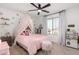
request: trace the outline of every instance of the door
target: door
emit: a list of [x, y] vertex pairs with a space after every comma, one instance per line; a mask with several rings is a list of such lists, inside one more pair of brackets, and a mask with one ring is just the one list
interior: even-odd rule
[[59, 37], [59, 18], [58, 17], [56, 18], [48, 19], [47, 22], [47, 34], [51, 36], [52, 36], [52, 41], [56, 42], [56, 43], [60, 44]]

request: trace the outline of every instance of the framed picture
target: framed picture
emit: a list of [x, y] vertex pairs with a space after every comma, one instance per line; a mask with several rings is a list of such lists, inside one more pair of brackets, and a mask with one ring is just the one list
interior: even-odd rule
[[73, 24], [69, 24], [68, 27], [75, 27], [75, 25]]

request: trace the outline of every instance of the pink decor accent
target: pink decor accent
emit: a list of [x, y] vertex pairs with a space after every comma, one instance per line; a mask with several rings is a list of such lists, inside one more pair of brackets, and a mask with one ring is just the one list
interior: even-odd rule
[[25, 33], [26, 36], [29, 36], [29, 32], [27, 30]]
[[22, 35], [29, 36], [29, 32], [28, 31], [24, 31], [20, 34]]
[[[1, 42], [0, 45], [0, 55], [9, 55], [10, 54], [9, 51], [9, 47], [7, 43], [8, 42]], [[1, 40], [0, 39], [0, 41], [1, 41]]]
[[21, 34], [21, 35], [25, 35], [25, 31], [24, 30]]
[[27, 26], [27, 28], [20, 34], [22, 35], [29, 36], [30, 33], [31, 35], [31, 30], [29, 26]]

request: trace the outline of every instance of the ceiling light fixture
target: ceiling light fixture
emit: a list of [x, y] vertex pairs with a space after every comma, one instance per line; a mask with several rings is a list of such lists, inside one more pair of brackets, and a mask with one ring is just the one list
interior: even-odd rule
[[38, 12], [41, 12], [41, 10], [38, 10]]

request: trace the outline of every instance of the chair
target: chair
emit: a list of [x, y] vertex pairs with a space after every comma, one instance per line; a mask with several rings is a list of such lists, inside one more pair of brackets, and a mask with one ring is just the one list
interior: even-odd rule
[[47, 55], [49, 51], [50, 54], [52, 50], [52, 42], [50, 41], [43, 41], [42, 44], [42, 50], [45, 51], [45, 52]]
[[1, 42], [1, 38], [0, 41], [0, 55], [10, 55], [9, 50], [9, 44], [8, 46], [7, 42]]

